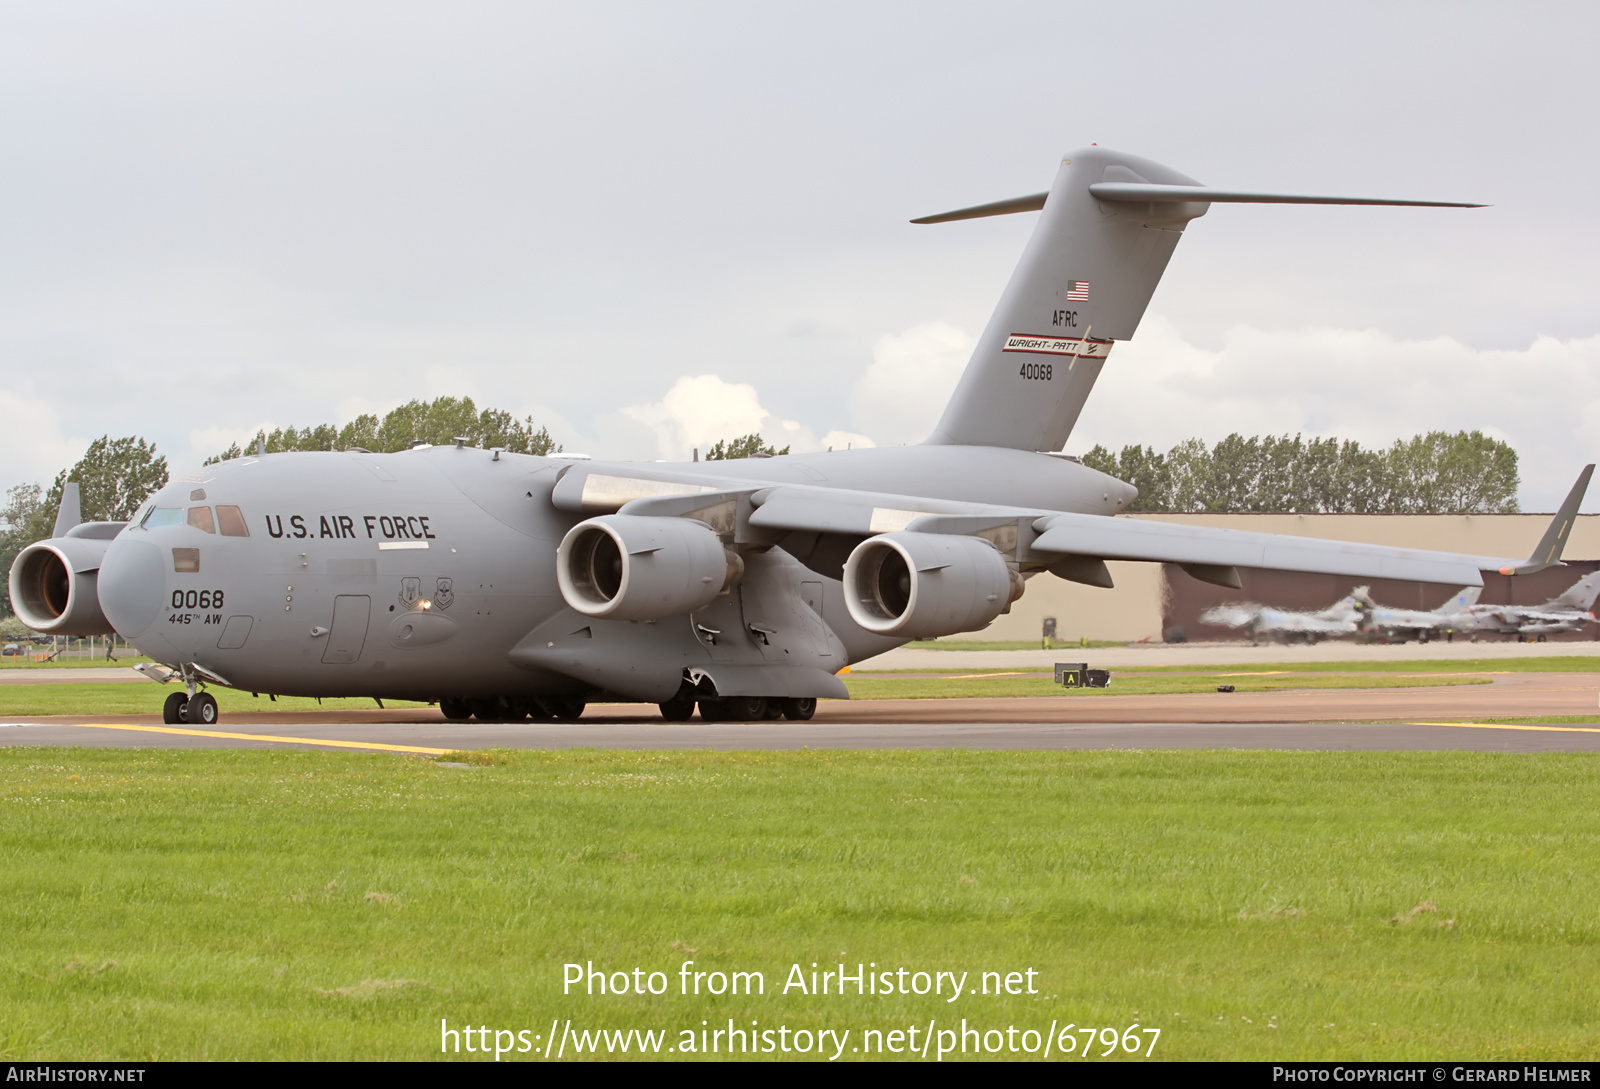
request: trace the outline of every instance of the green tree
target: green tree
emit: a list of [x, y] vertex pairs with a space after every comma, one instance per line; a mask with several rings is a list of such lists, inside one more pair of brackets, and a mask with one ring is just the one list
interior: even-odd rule
[[418, 443], [447, 446], [462, 437], [471, 446], [482, 448], [500, 447], [510, 452], [543, 456], [563, 449], [543, 426], [535, 428], [531, 416], [518, 421], [510, 412], [498, 409], [478, 409], [472, 399], [443, 396], [429, 402], [414, 399], [391, 410], [382, 418], [365, 413], [342, 428], [324, 424], [297, 430], [292, 426], [261, 433], [243, 445], [235, 444], [206, 461], [206, 465], [254, 453], [260, 443], [267, 453], [290, 451], [322, 451], [358, 449], [373, 452], [397, 452]]
[[761, 455], [772, 456], [788, 455], [791, 446], [785, 446], [782, 450], [778, 450], [763, 440], [759, 433], [751, 433], [731, 440], [718, 440], [705, 455], [705, 460], [731, 460]]
[[147, 496], [167, 483], [168, 471], [165, 458], [157, 453], [155, 446], [136, 436], [115, 439], [103, 436], [92, 443], [82, 458], [71, 469], [60, 472], [47, 492], [37, 482], [10, 487], [0, 518], [8, 528], [0, 534], [0, 580], [6, 612], [14, 612], [9, 595], [9, 580], [3, 577], [20, 551], [29, 544], [51, 537], [66, 482], [73, 481], [79, 484], [81, 514], [85, 521], [128, 521]]
[[1103, 446], [1096, 446], [1080, 459], [1083, 464], [1133, 485], [1139, 493], [1126, 510], [1140, 512], [1157, 512], [1171, 509], [1172, 474], [1165, 455], [1157, 453], [1153, 448], [1136, 445], [1126, 446], [1115, 456]]
[[18, 553], [30, 543], [49, 536], [54, 512], [45, 512], [43, 502], [43, 489], [37, 482], [15, 486], [7, 490], [5, 507], [0, 512], [0, 522], [4, 522], [7, 528], [0, 532], [0, 587], [6, 613], [13, 613], [9, 593], [9, 579], [5, 577]]
[[1082, 458], [1084, 464], [1131, 483], [1141, 491], [1131, 511], [1319, 513], [1515, 513], [1519, 480], [1516, 452], [1507, 444], [1477, 431], [1450, 433], [1440, 431], [1399, 440], [1386, 450], [1364, 448], [1357, 442], [1332, 438], [1305, 440], [1300, 436], [1229, 436], [1209, 448], [1198, 439], [1188, 439], [1161, 456], [1149, 448], [1127, 445], [1117, 457], [1098, 445]]
[[59, 506], [65, 483], [71, 481], [79, 484], [81, 514], [84, 521], [128, 521], [148, 496], [168, 483], [169, 473], [165, 457], [158, 454], [154, 445], [135, 435], [113, 439], [103, 436], [93, 441], [83, 457], [70, 469], [59, 473], [44, 499], [43, 505], [52, 521]]
[[1519, 508], [1515, 494], [1519, 479], [1516, 454], [1509, 446], [1478, 431], [1450, 433], [1438, 431], [1396, 442], [1388, 453], [1391, 482], [1391, 513], [1491, 513], [1514, 512]]
[[1212, 483], [1211, 452], [1200, 439], [1191, 438], [1174, 446], [1165, 456], [1171, 477], [1170, 511], [1204, 511], [1213, 509], [1214, 491]]

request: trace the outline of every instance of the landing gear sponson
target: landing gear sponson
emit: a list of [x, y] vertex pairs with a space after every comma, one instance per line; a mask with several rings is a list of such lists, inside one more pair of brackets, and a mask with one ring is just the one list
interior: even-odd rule
[[[686, 686], [672, 699], [658, 705], [663, 719], [670, 722], [684, 722], [692, 718], [697, 707], [703, 720], [709, 722], [765, 721], [782, 718], [794, 721], [808, 721], [814, 716], [817, 700], [810, 697], [707, 696]], [[439, 707], [446, 719], [462, 722], [470, 718], [488, 722], [549, 721], [570, 721], [580, 718], [587, 704], [578, 697], [454, 697], [440, 699]]]

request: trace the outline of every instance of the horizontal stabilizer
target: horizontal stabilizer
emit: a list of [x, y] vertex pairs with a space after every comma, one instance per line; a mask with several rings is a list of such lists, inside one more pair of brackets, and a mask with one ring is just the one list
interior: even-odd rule
[[1048, 191], [981, 205], [911, 220], [912, 224], [931, 224], [1040, 210], [1044, 208], [1049, 193]]
[[[1122, 203], [1175, 202], [1340, 205], [1477, 208], [1489, 205], [1473, 203], [1253, 192], [1212, 187], [1120, 182], [1099, 182], [1088, 186], [1089, 194], [1100, 200]], [[933, 224], [1040, 210], [1045, 207], [1049, 192], [1042, 192], [910, 220], [914, 224]]]
[[1415, 207], [1487, 207], [1482, 204], [1452, 202], [1251, 192], [1213, 187], [1123, 182], [1100, 182], [1088, 186], [1090, 194], [1100, 200], [1131, 203], [1160, 202], [1248, 203], [1279, 204], [1394, 206]]

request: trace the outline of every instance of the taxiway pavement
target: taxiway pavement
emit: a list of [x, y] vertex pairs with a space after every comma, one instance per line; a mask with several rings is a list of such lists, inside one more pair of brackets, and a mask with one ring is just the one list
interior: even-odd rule
[[[811, 723], [779, 721], [749, 724], [664, 723], [649, 705], [594, 705], [576, 722], [479, 723], [446, 721], [436, 708], [234, 713], [212, 728], [165, 726], [157, 715], [22, 717], [0, 724], [0, 744], [202, 748], [294, 745], [432, 754], [483, 747], [792, 749], [805, 748], [1252, 748], [1338, 750], [1600, 751], [1600, 676], [1591, 673], [1508, 673], [1495, 675], [1491, 684], [1403, 689], [1313, 689], [1270, 692], [1118, 696], [1111, 692], [1080, 692], [1037, 698], [824, 701]], [[1558, 715], [1588, 719], [1568, 724], [1492, 724], [1489, 719], [1524, 719]]]

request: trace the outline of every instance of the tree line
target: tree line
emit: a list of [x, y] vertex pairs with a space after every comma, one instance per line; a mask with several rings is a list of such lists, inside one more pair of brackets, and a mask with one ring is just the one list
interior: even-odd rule
[[[1231, 435], [1212, 447], [1192, 438], [1161, 454], [1148, 446], [1128, 445], [1116, 454], [1099, 445], [1080, 459], [1087, 465], [1134, 484], [1140, 491], [1131, 511], [1298, 513], [1515, 513], [1518, 482], [1517, 453], [1506, 444], [1475, 432], [1433, 432], [1396, 442], [1386, 449], [1365, 448], [1349, 440]], [[502, 410], [477, 408], [470, 398], [441, 397], [429, 402], [412, 400], [381, 417], [365, 414], [341, 428], [331, 424], [266, 431], [207, 460], [206, 465], [254, 453], [258, 441], [267, 451], [363, 449], [375, 452], [400, 451], [419, 441], [442, 445], [461, 437], [474, 446], [538, 455], [561, 452], [546, 428]], [[0, 517], [0, 591], [6, 611], [11, 612], [7, 571], [22, 547], [50, 536], [65, 483], [78, 482], [84, 521], [128, 521], [147, 496], [169, 482], [167, 459], [141, 436], [96, 438], [79, 461], [56, 476], [47, 490], [37, 482], [9, 488]], [[704, 455], [707, 460], [786, 454], [753, 433], [716, 442]]]
[[1395, 441], [1389, 448], [1367, 448], [1347, 439], [1303, 439], [1301, 435], [1243, 437], [1235, 432], [1211, 447], [1193, 437], [1160, 454], [1149, 446], [1127, 445], [1117, 454], [1098, 444], [1080, 459], [1083, 464], [1133, 484], [1140, 493], [1128, 510], [1152, 512], [1428, 514], [1516, 513], [1519, 479], [1517, 454], [1509, 445], [1477, 431], [1435, 432]]
[[480, 411], [470, 397], [441, 396], [430, 402], [411, 400], [380, 417], [364, 413], [341, 428], [329, 422], [299, 429], [291, 426], [260, 432], [241, 446], [238, 442], [204, 462], [208, 465], [254, 453], [259, 443], [266, 452], [357, 450], [378, 453], [398, 452], [416, 444], [447, 445], [461, 438], [470, 446], [486, 449], [498, 447], [509, 452], [542, 456], [562, 451], [545, 426], [535, 428], [531, 416], [518, 421], [509, 411], [487, 408]]

